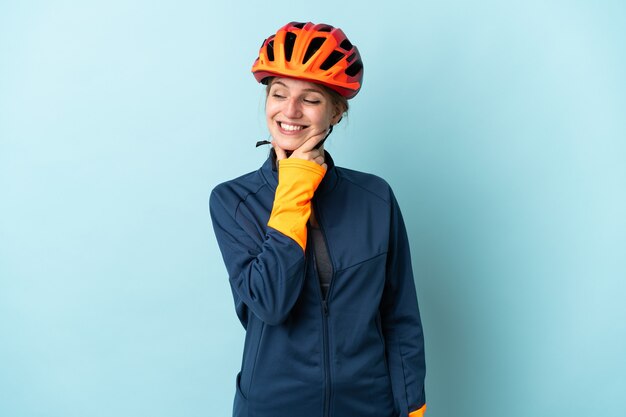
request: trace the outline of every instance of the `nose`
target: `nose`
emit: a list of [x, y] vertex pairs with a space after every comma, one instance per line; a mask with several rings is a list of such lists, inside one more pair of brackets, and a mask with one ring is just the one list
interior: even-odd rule
[[295, 119], [301, 117], [302, 113], [299, 100], [296, 98], [289, 98], [285, 103], [283, 110], [284, 115], [291, 119]]

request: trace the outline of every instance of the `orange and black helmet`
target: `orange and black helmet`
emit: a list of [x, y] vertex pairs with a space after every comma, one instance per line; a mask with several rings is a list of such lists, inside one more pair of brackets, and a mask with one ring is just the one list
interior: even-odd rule
[[252, 71], [257, 81], [263, 83], [267, 82], [268, 77], [281, 76], [301, 79], [325, 85], [348, 99], [353, 97], [357, 94], [361, 87], [363, 75], [363, 66], [358, 49], [348, 39], [341, 29], [325, 24], [291, 22], [281, 28], [277, 32], [266, 39], [261, 46], [258, 57], [253, 64]]

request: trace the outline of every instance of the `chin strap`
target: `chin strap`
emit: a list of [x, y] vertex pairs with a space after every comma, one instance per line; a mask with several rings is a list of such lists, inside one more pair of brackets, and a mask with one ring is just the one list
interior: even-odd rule
[[324, 139], [319, 142], [315, 147], [317, 149], [322, 146], [325, 141], [332, 132], [333, 130], [333, 125], [330, 125], [328, 132], [324, 138]]

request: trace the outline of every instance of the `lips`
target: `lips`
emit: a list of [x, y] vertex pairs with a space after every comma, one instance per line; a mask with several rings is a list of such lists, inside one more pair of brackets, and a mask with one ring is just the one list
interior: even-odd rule
[[308, 126], [304, 125], [292, 124], [284, 122], [277, 122], [279, 128], [283, 131], [289, 133], [293, 133], [302, 131], [302, 130], [307, 128]]

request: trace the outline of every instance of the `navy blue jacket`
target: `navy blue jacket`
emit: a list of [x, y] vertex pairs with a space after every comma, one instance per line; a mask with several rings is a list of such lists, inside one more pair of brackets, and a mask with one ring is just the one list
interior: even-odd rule
[[309, 242], [306, 252], [292, 239], [267, 225], [273, 203], [278, 178], [273, 159], [269, 157], [261, 169], [216, 186], [210, 196], [210, 211], [216, 236], [228, 272], [237, 314], [246, 331], [242, 368], [237, 376], [233, 417], [404, 417], [425, 404], [424, 386], [425, 368], [423, 335], [412, 272], [408, 241], [400, 210], [389, 185], [379, 177], [335, 166], [330, 155], [326, 152], [327, 171], [312, 200], [314, 212], [325, 237], [333, 270], [332, 281], [327, 300], [323, 300], [313, 254], [313, 245]]

